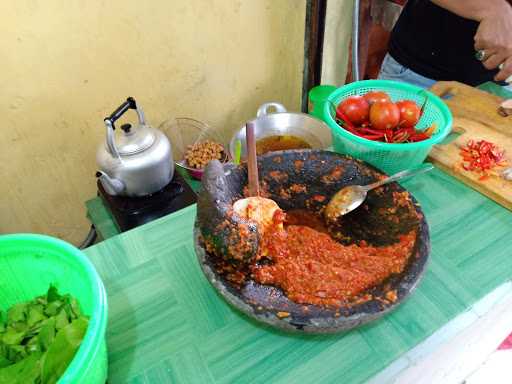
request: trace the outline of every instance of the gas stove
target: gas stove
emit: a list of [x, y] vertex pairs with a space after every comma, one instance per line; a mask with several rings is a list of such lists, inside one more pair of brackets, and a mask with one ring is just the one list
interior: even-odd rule
[[98, 189], [98, 193], [106, 207], [109, 209], [117, 225], [121, 231], [126, 231], [164, 216], [193, 204], [197, 201], [197, 196], [179, 172], [175, 171], [173, 178], [170, 183], [161, 190], [150, 195], [139, 197], [113, 196], [106, 193], [99, 179], [97, 183]]

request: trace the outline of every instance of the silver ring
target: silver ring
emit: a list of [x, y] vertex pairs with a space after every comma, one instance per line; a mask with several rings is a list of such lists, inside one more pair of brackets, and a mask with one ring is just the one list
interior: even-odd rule
[[501, 63], [498, 67], [499, 70], [502, 70], [504, 67], [504, 63]]
[[475, 58], [480, 61], [483, 61], [485, 58], [485, 50], [478, 50], [475, 54]]

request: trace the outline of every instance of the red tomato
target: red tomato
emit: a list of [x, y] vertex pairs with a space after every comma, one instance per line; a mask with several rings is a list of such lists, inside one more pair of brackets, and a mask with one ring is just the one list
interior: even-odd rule
[[391, 100], [388, 94], [384, 92], [380, 91], [370, 91], [363, 96], [371, 106], [373, 104], [378, 101], [391, 101]]
[[400, 111], [400, 120], [399, 125], [402, 127], [413, 127], [416, 125], [420, 118], [421, 111], [417, 104], [413, 101], [409, 100], [403, 100], [396, 103], [396, 104]]
[[373, 128], [382, 130], [391, 129], [395, 128], [398, 124], [400, 120], [400, 112], [398, 107], [394, 103], [387, 101], [380, 101], [373, 104], [370, 109], [370, 121]]
[[351, 96], [349, 97], [339, 104], [337, 108], [355, 125], [359, 125], [368, 120], [369, 114], [369, 105], [367, 101], [361, 96]]

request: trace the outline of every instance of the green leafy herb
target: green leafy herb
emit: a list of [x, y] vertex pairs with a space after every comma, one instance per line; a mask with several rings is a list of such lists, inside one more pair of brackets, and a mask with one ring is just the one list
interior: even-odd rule
[[55, 318], [49, 318], [46, 322], [41, 328], [39, 333], [38, 342], [41, 350], [47, 351], [52, 342], [55, 336], [55, 330], [56, 326], [55, 325], [56, 321]]
[[69, 324], [68, 317], [68, 316], [65, 310], [63, 309], [61, 309], [59, 313], [55, 316], [55, 322], [56, 320], [55, 326], [57, 330], [59, 330], [65, 327]]
[[62, 297], [58, 294], [57, 288], [52, 285], [50, 285], [46, 297], [48, 303], [50, 303], [54, 301], [58, 300]]
[[33, 353], [27, 358], [9, 366], [0, 369], [0, 384], [16, 384], [35, 383], [40, 375], [41, 368], [40, 366], [41, 352]]
[[27, 323], [28, 327], [32, 327], [39, 322], [47, 318], [44, 314], [44, 310], [43, 305], [37, 304], [29, 308], [28, 312]]
[[37, 384], [55, 383], [64, 372], [74, 356], [80, 345], [88, 325], [88, 319], [81, 312], [77, 300], [69, 295], [60, 295], [54, 286], [50, 286], [47, 293], [29, 302], [15, 304], [7, 312], [6, 321], [0, 312], [0, 384], [32, 383]]
[[56, 316], [59, 311], [62, 305], [62, 301], [58, 300], [53, 300], [55, 301], [49, 302], [44, 311], [45, 314], [49, 316]]
[[86, 319], [82, 317], [75, 320], [58, 331], [53, 342], [47, 351], [42, 363], [42, 383], [51, 383], [56, 382], [63, 373], [79, 347], [87, 328], [88, 323]]
[[27, 309], [27, 303], [19, 303], [10, 308], [8, 312], [7, 319], [8, 323], [22, 322], [25, 321], [25, 317]]
[[69, 305], [74, 316], [77, 318], [81, 317], [82, 315], [78, 302], [74, 297], [71, 297], [69, 301]]
[[2, 368], [4, 367], [12, 364], [12, 362], [6, 358], [4, 356], [0, 355], [0, 368]]
[[17, 331], [15, 328], [9, 327], [2, 337], [2, 342], [7, 345], [13, 345], [20, 344], [26, 334], [22, 331]]

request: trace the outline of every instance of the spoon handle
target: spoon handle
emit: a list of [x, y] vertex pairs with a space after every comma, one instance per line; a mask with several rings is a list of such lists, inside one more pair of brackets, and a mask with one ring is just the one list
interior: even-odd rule
[[257, 162], [256, 147], [254, 131], [254, 125], [251, 121], [246, 124], [246, 137], [247, 151], [248, 173], [249, 195], [252, 196], [259, 196], [259, 186]]
[[364, 187], [368, 191], [389, 183], [408, 177], [414, 176], [431, 170], [435, 167], [431, 163], [426, 163], [416, 168], [405, 170], [397, 173], [389, 177], [371, 184]]

